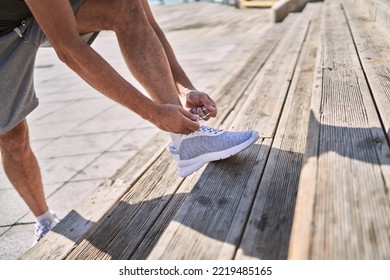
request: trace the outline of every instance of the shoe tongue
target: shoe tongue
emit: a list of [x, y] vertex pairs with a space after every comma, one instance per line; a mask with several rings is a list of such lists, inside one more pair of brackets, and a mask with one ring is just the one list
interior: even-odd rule
[[204, 125], [202, 125], [199, 129], [198, 131], [201, 132], [212, 132], [214, 129]]
[[203, 125], [202, 125], [198, 131], [209, 133], [216, 133], [224, 131], [222, 129], [214, 128]]

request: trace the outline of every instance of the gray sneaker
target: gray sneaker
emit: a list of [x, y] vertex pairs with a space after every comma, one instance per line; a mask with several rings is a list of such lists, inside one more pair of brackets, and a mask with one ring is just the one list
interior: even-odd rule
[[231, 132], [207, 127], [202, 125], [197, 131], [182, 137], [179, 147], [175, 148], [172, 143], [168, 146], [168, 150], [172, 154], [176, 161], [179, 169], [180, 176], [185, 177], [200, 169], [203, 165], [209, 162], [224, 159], [236, 154], [245, 149], [255, 142], [259, 137], [258, 132], [253, 130], [242, 132]]

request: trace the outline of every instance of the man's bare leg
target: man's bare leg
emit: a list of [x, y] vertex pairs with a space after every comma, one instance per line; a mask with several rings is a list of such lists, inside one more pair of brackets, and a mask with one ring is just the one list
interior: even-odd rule
[[0, 147], [4, 169], [4, 170], [10, 181], [26, 203], [35, 216], [40, 216], [48, 211], [48, 207], [45, 200], [40, 171], [37, 160], [30, 147], [28, 127], [26, 120], [22, 121], [22, 122], [9, 132], [5, 134], [0, 134]]
[[160, 103], [181, 105], [180, 99], [178, 94], [166, 54], [160, 41], [150, 24], [145, 13], [141, 0], [85, 0], [76, 14], [77, 25], [80, 33], [86, 33], [94, 31], [107, 30], [111, 30], [115, 31], [124, 58], [130, 70], [135, 77], [144, 87], [154, 100]]

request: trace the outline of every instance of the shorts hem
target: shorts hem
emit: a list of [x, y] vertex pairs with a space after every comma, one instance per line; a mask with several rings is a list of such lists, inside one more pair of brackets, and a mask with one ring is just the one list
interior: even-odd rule
[[2, 128], [0, 128], [0, 134], [5, 134], [9, 132], [19, 124], [25, 119], [26, 119], [28, 115], [32, 113], [38, 106], [39, 105], [39, 101], [37, 97], [34, 102], [28, 107], [23, 111], [15, 122], [13, 122]]

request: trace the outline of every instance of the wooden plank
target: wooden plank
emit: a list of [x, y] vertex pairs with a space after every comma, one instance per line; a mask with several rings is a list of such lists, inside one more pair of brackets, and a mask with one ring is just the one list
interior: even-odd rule
[[239, 8], [255, 7], [258, 8], [269, 8], [273, 6], [277, 1], [277, 0], [237, 0], [236, 3], [236, 7]]
[[[367, 80], [374, 99], [375, 105], [380, 115], [381, 122], [387, 134], [387, 140], [390, 136], [390, 74], [390, 38], [384, 36], [375, 23], [369, 20], [369, 15], [363, 10], [359, 9], [349, 1], [343, 1], [343, 7], [350, 27], [353, 35], [353, 38], [364, 73]], [[384, 178], [388, 187], [390, 186], [390, 158], [385, 150], [388, 145], [384, 145], [378, 148], [384, 150], [379, 154], [382, 155], [381, 162]]]
[[[320, 125], [317, 119], [320, 119], [321, 95], [322, 91], [324, 62], [323, 63], [322, 44], [320, 44], [317, 51], [316, 68], [314, 74], [314, 81], [312, 91], [312, 95], [308, 125], [308, 130], [306, 144], [301, 171], [294, 216], [288, 252], [288, 259], [308, 259], [312, 240], [312, 230], [313, 212], [315, 200], [315, 190], [318, 167], [318, 160], [317, 156], [318, 146], [320, 139]], [[321, 15], [321, 24], [324, 22]]]
[[[314, 168], [304, 168], [302, 172], [313, 172], [313, 176], [302, 174], [299, 187], [299, 193], [306, 190], [315, 197], [304, 200], [305, 194], [298, 196], [297, 209], [306, 207], [301, 204], [308, 201], [313, 206], [311, 220], [306, 220], [297, 214], [294, 223], [292, 241], [294, 246], [289, 255], [290, 258], [316, 259], [389, 259], [389, 242], [388, 229], [390, 225], [390, 208], [388, 194], [381, 164], [382, 150], [378, 149], [377, 141], [387, 145], [383, 131], [360, 64], [350, 32], [339, 1], [326, 2], [321, 33], [322, 44], [321, 51], [321, 61], [323, 62], [321, 100], [319, 111], [314, 113], [320, 117], [309, 121], [319, 123], [314, 125], [319, 131], [313, 131], [314, 135], [319, 135], [316, 152], [306, 155], [308, 160], [305, 164], [314, 163]], [[310, 236], [306, 236], [309, 229]]]
[[[147, 259], [232, 259], [236, 250], [262, 174], [269, 151], [272, 138], [263, 138], [255, 145], [230, 159], [209, 164], [192, 191], [188, 196]], [[230, 129], [239, 130], [245, 130], [250, 127], [259, 130], [264, 128], [264, 123], [277, 125], [289, 85], [297, 62], [297, 58], [307, 30], [312, 9], [308, 9], [291, 27], [285, 38], [281, 41], [272, 57], [261, 71], [250, 96], [241, 111], [246, 112], [241, 115], [230, 114], [235, 120]], [[260, 103], [267, 99], [270, 89], [276, 97], [264, 105]], [[268, 110], [276, 113], [268, 114], [260, 114], [259, 107]], [[278, 71], [280, 81], [275, 81], [274, 71]], [[275, 128], [268, 130], [271, 136], [274, 132]], [[273, 79], [275, 87], [269, 88]], [[239, 164], [240, 169], [236, 169]]]
[[320, 19], [322, 12], [322, 3], [309, 3], [308, 6], [315, 5], [315, 9], [308, 33], [300, 55], [299, 60], [278, 127], [277, 133], [273, 142], [269, 158], [256, 197], [240, 246], [236, 254], [235, 259], [286, 259], [289, 246], [290, 235], [295, 206], [295, 196], [297, 191], [308, 129], [308, 125], [316, 60], [319, 41]]
[[302, 10], [308, 1], [306, 0], [281, 0], [279, 1], [273, 5], [271, 9], [272, 21], [276, 22], [280, 22], [284, 20], [287, 16], [288, 14], [292, 12], [296, 12]]

